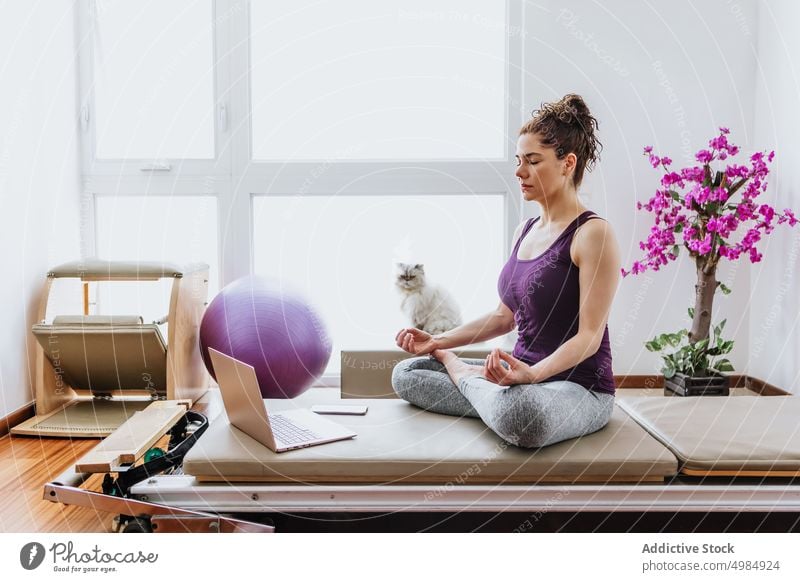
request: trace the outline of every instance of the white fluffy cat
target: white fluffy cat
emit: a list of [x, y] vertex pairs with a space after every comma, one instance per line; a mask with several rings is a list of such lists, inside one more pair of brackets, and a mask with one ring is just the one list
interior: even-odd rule
[[462, 324], [460, 309], [450, 294], [442, 286], [430, 285], [426, 284], [424, 269], [422, 264], [416, 264], [396, 263], [397, 273], [395, 284], [403, 296], [401, 307], [402, 312], [408, 317], [412, 326], [432, 334], [439, 334], [454, 328]]

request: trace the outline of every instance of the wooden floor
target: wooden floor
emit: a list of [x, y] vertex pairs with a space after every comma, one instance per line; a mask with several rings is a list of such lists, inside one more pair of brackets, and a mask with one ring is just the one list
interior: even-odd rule
[[[69, 507], [42, 499], [43, 485], [56, 478], [99, 442], [99, 439], [65, 439], [6, 436], [0, 438], [0, 532], [110, 532], [112, 515], [105, 513], [100, 513], [88, 508]], [[86, 485], [96, 490], [100, 486], [101, 476], [94, 476]]]
[[[111, 532], [113, 515], [107, 512], [99, 512], [88, 508], [68, 506], [43, 500], [43, 486], [74, 466], [77, 460], [99, 443], [101, 439], [88, 439], [46, 438], [6, 435], [0, 438], [0, 533], [41, 532], [64, 533], [96, 533]], [[223, 407], [217, 391], [214, 387], [191, 408], [212, 419], [220, 413]], [[81, 487], [100, 492], [102, 481], [102, 475], [94, 475]], [[158, 446], [166, 446], [166, 436]]]

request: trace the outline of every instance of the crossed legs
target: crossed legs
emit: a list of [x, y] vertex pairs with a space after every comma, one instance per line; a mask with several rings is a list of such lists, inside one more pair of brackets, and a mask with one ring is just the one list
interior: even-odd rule
[[590, 391], [577, 383], [559, 380], [534, 384], [522, 384], [504, 387], [489, 381], [481, 375], [483, 359], [463, 359], [460, 364], [451, 361], [448, 367], [432, 357], [422, 356], [404, 360], [395, 366], [392, 376], [392, 385], [398, 396], [423, 409], [443, 414], [481, 418], [487, 426], [507, 442], [523, 447], [540, 447], [597, 431], [607, 424], [613, 410], [614, 396]]

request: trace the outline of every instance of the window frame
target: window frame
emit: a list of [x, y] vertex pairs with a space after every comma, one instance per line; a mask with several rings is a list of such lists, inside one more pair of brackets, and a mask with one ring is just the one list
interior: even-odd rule
[[[523, 217], [524, 211], [515, 175], [513, 142], [527, 112], [523, 107], [524, 34], [505, 34], [505, 127], [507, 135], [503, 160], [351, 160], [289, 161], [252, 160], [249, 69], [250, 45], [250, 16], [248, 0], [213, 0], [214, 50], [215, 158], [207, 160], [163, 160], [173, 168], [168, 171], [142, 171], [142, 166], [162, 160], [107, 160], [95, 158], [92, 36], [91, 31], [94, 0], [81, 0], [78, 16], [78, 47], [80, 66], [79, 130], [81, 139], [83, 189], [82, 210], [82, 251], [84, 258], [96, 254], [94, 215], [94, 199], [100, 195], [212, 195], [217, 197], [220, 288], [238, 278], [254, 272], [253, 227], [253, 200], [255, 196], [301, 192], [302, 196], [333, 195], [346, 189], [348, 194], [371, 196], [387, 194], [396, 195], [503, 194], [505, 202], [503, 236], [506, 254], [510, 251], [512, 233]], [[507, 30], [523, 29], [525, 6], [523, 0], [505, 0]], [[325, 374], [317, 381], [316, 386], [339, 386], [339, 376]], [[223, 106], [227, 117], [227, 127], [220, 127], [220, 113]]]
[[[95, 0], [82, 0], [77, 15], [80, 91], [78, 123], [81, 137], [81, 149], [83, 174], [90, 176], [138, 176], [142, 178], [173, 176], [177, 174], [192, 176], [207, 174], [221, 174], [230, 175], [230, 154], [227, 137], [230, 133], [230, 124], [224, 88], [228, 85], [227, 75], [229, 68], [224, 62], [227, 57], [230, 38], [226, 15], [226, 0], [210, 0], [212, 11], [212, 65], [214, 69], [212, 93], [213, 113], [213, 136], [214, 157], [206, 159], [152, 158], [109, 159], [96, 157], [97, 141], [97, 121], [94, 85], [94, 15], [99, 11]], [[169, 166], [169, 169], [161, 169], [157, 166]], [[223, 125], [223, 116], [227, 119]]]

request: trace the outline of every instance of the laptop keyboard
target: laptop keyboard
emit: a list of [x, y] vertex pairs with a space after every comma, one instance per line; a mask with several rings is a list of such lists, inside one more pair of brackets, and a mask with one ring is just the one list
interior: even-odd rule
[[290, 445], [313, 440], [319, 438], [314, 432], [298, 426], [281, 414], [269, 414], [269, 420], [275, 438], [285, 444]]

